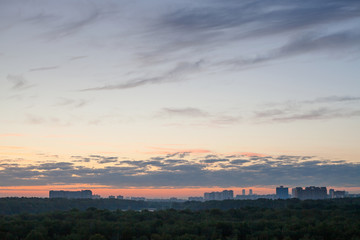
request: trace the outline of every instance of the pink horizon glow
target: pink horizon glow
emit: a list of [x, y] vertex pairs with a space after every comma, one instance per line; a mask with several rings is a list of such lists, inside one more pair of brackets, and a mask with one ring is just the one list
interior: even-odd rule
[[[176, 188], [110, 188], [107, 186], [86, 186], [72, 185], [60, 186], [30, 186], [8, 187], [0, 187], [0, 197], [49, 197], [49, 190], [64, 190], [75, 191], [88, 189], [92, 190], [93, 194], [99, 195], [102, 197], [107, 197], [111, 195], [116, 196], [121, 195], [125, 197], [134, 197], [157, 198], [166, 198], [175, 197], [179, 198], [196, 197], [202, 196], [206, 192], [229, 190], [234, 190], [234, 196], [242, 194], [242, 190], [245, 189], [248, 196], [250, 188], [253, 190], [253, 194], [260, 195], [271, 194], [275, 194], [275, 190], [276, 186], [272, 187], [243, 187], [245, 188], [237, 187], [230, 187], [226, 188], [220, 187], [205, 187], [197, 188], [199, 187]], [[326, 189], [344, 190], [353, 193], [360, 192], [360, 187], [334, 187], [330, 186]], [[291, 193], [291, 187], [289, 187], [289, 193]]]

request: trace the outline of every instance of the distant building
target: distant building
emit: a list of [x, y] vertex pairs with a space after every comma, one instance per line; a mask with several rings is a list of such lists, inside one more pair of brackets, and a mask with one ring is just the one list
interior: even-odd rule
[[111, 195], [107, 198], [111, 199], [115, 199], [115, 196]]
[[144, 197], [132, 197], [129, 199], [136, 201], [144, 201], [147, 199]]
[[92, 199], [100, 199], [102, 197], [99, 195], [92, 195]]
[[204, 199], [205, 201], [214, 200], [221, 200], [234, 199], [233, 192], [233, 190], [225, 190], [221, 192], [216, 192], [204, 193]]
[[249, 195], [253, 195], [253, 190], [251, 189], [249, 189]]
[[289, 194], [288, 189], [287, 187], [279, 186], [281, 187], [277, 187], [276, 190], [276, 197], [279, 199], [287, 199], [289, 198]]
[[50, 192], [49, 190], [49, 198], [57, 198], [76, 199], [91, 199], [92, 197], [92, 191], [90, 190], [72, 191], [66, 191], [62, 190], [58, 191], [51, 190]]
[[297, 187], [292, 189], [292, 192], [293, 198], [297, 198], [302, 200], [311, 199], [326, 199], [327, 197], [327, 191], [326, 187], [321, 187], [309, 186], [311, 187], [307, 187], [304, 189], [301, 187]]
[[245, 189], [242, 189], [242, 195], [245, 196], [246, 194]]
[[125, 198], [121, 195], [119, 195], [115, 198], [122, 200]]
[[238, 200], [248, 200], [265, 199], [277, 199], [277, 198], [275, 194], [259, 195], [254, 194], [252, 195], [236, 195], [235, 199]]
[[188, 200], [191, 201], [204, 201], [204, 198], [202, 197], [189, 197]]
[[345, 198], [346, 194], [346, 192], [344, 191], [335, 191], [334, 189], [330, 189], [329, 192], [329, 197], [332, 198]]

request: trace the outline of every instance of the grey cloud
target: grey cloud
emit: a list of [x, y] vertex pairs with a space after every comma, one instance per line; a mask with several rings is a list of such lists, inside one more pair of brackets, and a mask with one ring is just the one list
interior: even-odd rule
[[90, 158], [89, 157], [75, 156], [71, 156], [71, 159], [73, 159], [72, 162], [90, 162]]
[[244, 35], [253, 36], [265, 35], [307, 28], [321, 24], [327, 24], [348, 19], [353, 19], [359, 17], [360, 4], [355, 1], [337, 1], [333, 0], [324, 2], [320, 1], [305, 1], [297, 2], [279, 1], [275, 1], [221, 1], [205, 2], [193, 8], [188, 7], [172, 12], [165, 16], [163, 21], [165, 25], [185, 31], [191, 31], [195, 34], [204, 31], [219, 31], [227, 29], [242, 27], [246, 29]]
[[88, 157], [92, 160], [96, 161], [100, 164], [104, 164], [118, 162], [118, 157], [109, 157], [98, 155], [91, 155]]
[[285, 103], [279, 104], [275, 104], [275, 109], [274, 107], [269, 109], [258, 110], [254, 112], [254, 116], [255, 120], [265, 121], [280, 122], [287, 122], [301, 120], [320, 120], [324, 119], [347, 118], [357, 117], [360, 116], [360, 111], [359, 106], [355, 105], [360, 99], [359, 97], [345, 96], [330, 96], [328, 97], [317, 98], [312, 100], [298, 101], [297, 102], [289, 101]]
[[[87, 9], [89, 13], [81, 14], [83, 15], [80, 14], [76, 17], [80, 17], [80, 19], [77, 19], [67, 18], [68, 21], [54, 27], [51, 31], [47, 32], [44, 36], [49, 39], [51, 40], [55, 40], [61, 38], [69, 36], [78, 32], [83, 29], [87, 26], [95, 22], [101, 17], [101, 13], [99, 9]], [[81, 8], [83, 9], [87, 8], [92, 5], [88, 5], [84, 7]]]
[[[216, 186], [227, 187], [234, 186], [275, 185], [282, 184], [295, 186], [302, 185], [309, 185], [356, 186], [360, 180], [359, 172], [360, 164], [341, 161], [320, 160], [315, 157], [303, 156], [291, 156], [283, 155], [270, 158], [264, 157], [259, 157], [255, 160], [250, 159], [236, 159], [232, 161], [224, 161], [224, 159], [210, 159], [211, 163], [219, 163], [217, 170], [209, 170], [199, 161], [191, 159], [178, 161], [164, 160], [157, 161], [151, 160], [142, 160], [134, 161], [132, 166], [109, 166], [102, 168], [90, 168], [83, 166], [79, 166], [66, 162], [55, 162], [35, 164], [27, 166], [16, 164], [0, 164], [0, 182], [2, 186], [54, 184], [64, 184], [83, 183], [109, 185], [119, 187], [151, 186], [160, 187], [171, 186], [175, 187], [192, 186]], [[152, 171], [150, 166], [157, 166], [160, 171]], [[99, 158], [99, 155], [94, 155], [93, 158]], [[246, 166], [241, 164], [247, 162]]]
[[70, 106], [76, 108], [78, 108], [83, 107], [89, 103], [89, 101], [88, 100], [80, 99], [75, 100], [75, 99], [62, 98], [58, 103], [53, 106]]
[[83, 59], [89, 57], [87, 56], [83, 55], [85, 56], [76, 56], [69, 58], [69, 61], [73, 61]]
[[196, 72], [201, 68], [202, 61], [192, 62], [193, 63], [186, 62], [182, 62], [178, 63], [175, 67], [162, 75], [155, 77], [136, 79], [128, 82], [115, 85], [111, 85], [100, 87], [91, 88], [80, 90], [85, 91], [108, 90], [117, 90], [133, 88], [145, 85], [153, 84], [157, 84], [161, 83], [178, 81], [183, 79], [184, 75]]
[[335, 50], [340, 47], [341, 49], [353, 47], [359, 47], [360, 33], [358, 29], [355, 30], [339, 32], [331, 34], [320, 36], [317, 34], [307, 34], [300, 37], [285, 45], [279, 49], [277, 51], [272, 57], [280, 57], [306, 53], [312, 51], [318, 51], [326, 49], [327, 50]]
[[175, 116], [181, 116], [198, 117], [205, 117], [209, 116], [209, 114], [197, 108], [187, 107], [189, 108], [163, 108], [162, 113], [162, 115]]
[[360, 97], [348, 96], [331, 96], [327, 97], [323, 97], [312, 100], [304, 101], [304, 103], [309, 103], [313, 104], [320, 103], [326, 103], [343, 102], [355, 102], [360, 101]]
[[242, 164], [250, 162], [250, 160], [242, 159], [233, 159], [235, 160], [231, 160], [231, 164], [242, 165]]
[[177, 152], [175, 153], [170, 153], [166, 155], [167, 160], [169, 158], [177, 157], [182, 158], [184, 158], [186, 156], [190, 155], [190, 152]]
[[39, 170], [57, 170], [55, 169], [64, 170], [71, 170], [73, 167], [73, 163], [65, 162], [56, 162], [52, 163], [47, 163], [41, 164], [36, 168]]
[[45, 67], [33, 68], [28, 71], [32, 72], [37, 71], [42, 71], [53, 70], [59, 68], [59, 66], [48, 66], [50, 67]]
[[29, 82], [21, 75], [8, 75], [7, 77], [7, 81], [8, 80], [13, 84], [12, 89], [15, 90], [22, 90], [27, 89], [34, 86], [35, 85], [29, 84]]
[[208, 163], [216, 163], [223, 162], [227, 162], [230, 160], [228, 159], [204, 159], [206, 160], [202, 160], [199, 162]]
[[317, 109], [297, 114], [290, 114], [285, 116], [279, 117], [275, 117], [271, 120], [276, 121], [286, 121], [305, 120], [313, 120], [324, 119], [345, 118], [356, 117], [360, 116], [360, 110], [358, 111], [335, 110], [331, 109], [323, 108], [319, 108], [321, 109]]
[[261, 54], [253, 58], [242, 57], [225, 60], [214, 64], [215, 65], [223, 65], [241, 69], [256, 66], [284, 58], [310, 53], [322, 51], [326, 50], [329, 51], [343, 51], [346, 49], [352, 49], [356, 48], [359, 49], [360, 34], [360, 30], [352, 31], [346, 31], [322, 35], [310, 33], [306, 33], [296, 38], [291, 40], [286, 44], [276, 49], [274, 49], [266, 53]]

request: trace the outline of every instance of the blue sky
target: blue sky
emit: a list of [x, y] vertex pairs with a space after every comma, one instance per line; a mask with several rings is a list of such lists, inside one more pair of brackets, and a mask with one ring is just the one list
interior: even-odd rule
[[[49, 184], [91, 184], [112, 187], [208, 187], [295, 185], [302, 184], [342, 186], [359, 187], [359, 177], [354, 173], [359, 170], [360, 112], [359, 74], [360, 58], [360, 3], [356, 1], [182, 1], [89, 1], [46, 1], [42, 0], [22, 1], [0, 0], [0, 115], [0, 175], [2, 187]], [[185, 161], [175, 164], [180, 169], [173, 170], [164, 162], [169, 154], [176, 154], [170, 160]], [[227, 159], [223, 164], [203, 165], [210, 154], [213, 159]], [[65, 179], [49, 178], [59, 170], [73, 173]], [[275, 175], [291, 176], [293, 172], [298, 172], [299, 178], [286, 178], [271, 182]], [[233, 165], [232, 157], [249, 161], [245, 166]], [[115, 160], [106, 163], [91, 156]], [[141, 161], [142, 165], [132, 165], [129, 161]], [[213, 173], [217, 182], [207, 180]], [[334, 174], [334, 179], [327, 175], [329, 171]], [[293, 160], [282, 164], [281, 159]], [[124, 184], [116, 184], [125, 177]], [[271, 165], [266, 159], [277, 162]], [[170, 184], [161, 184], [167, 179]], [[309, 179], [308, 171], [314, 175]], [[253, 156], [263, 158], [258, 161]], [[196, 178], [204, 174], [208, 177]], [[18, 171], [11, 170], [15, 165]], [[159, 158], [155, 164], [153, 158]]]

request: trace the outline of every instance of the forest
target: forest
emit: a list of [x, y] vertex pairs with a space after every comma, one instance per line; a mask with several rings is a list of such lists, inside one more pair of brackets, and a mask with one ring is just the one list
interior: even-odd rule
[[[35, 213], [33, 208], [29, 212], [5, 214], [0, 214], [0, 240], [7, 240], [111, 240], [256, 240], [305, 240], [309, 239], [318, 240], [360, 240], [360, 198], [352, 199], [314, 200], [300, 201], [296, 199], [282, 200], [267, 200], [263, 199], [250, 201], [223, 201], [172, 203], [165, 210], [164, 203], [158, 203], [162, 209], [154, 210], [138, 210], [110, 209], [91, 207], [85, 209], [73, 208], [69, 210], [52, 210]], [[31, 199], [21, 198], [17, 199], [5, 198], [0, 200], [2, 204], [0, 209], [5, 206], [3, 202], [23, 202], [28, 207], [39, 199]], [[57, 199], [69, 204], [75, 200]], [[125, 204], [136, 204], [135, 200]], [[120, 202], [124, 204], [124, 200], [116, 200]], [[147, 202], [139, 202], [137, 204], [144, 204]], [[111, 201], [105, 201], [110, 205]]]

